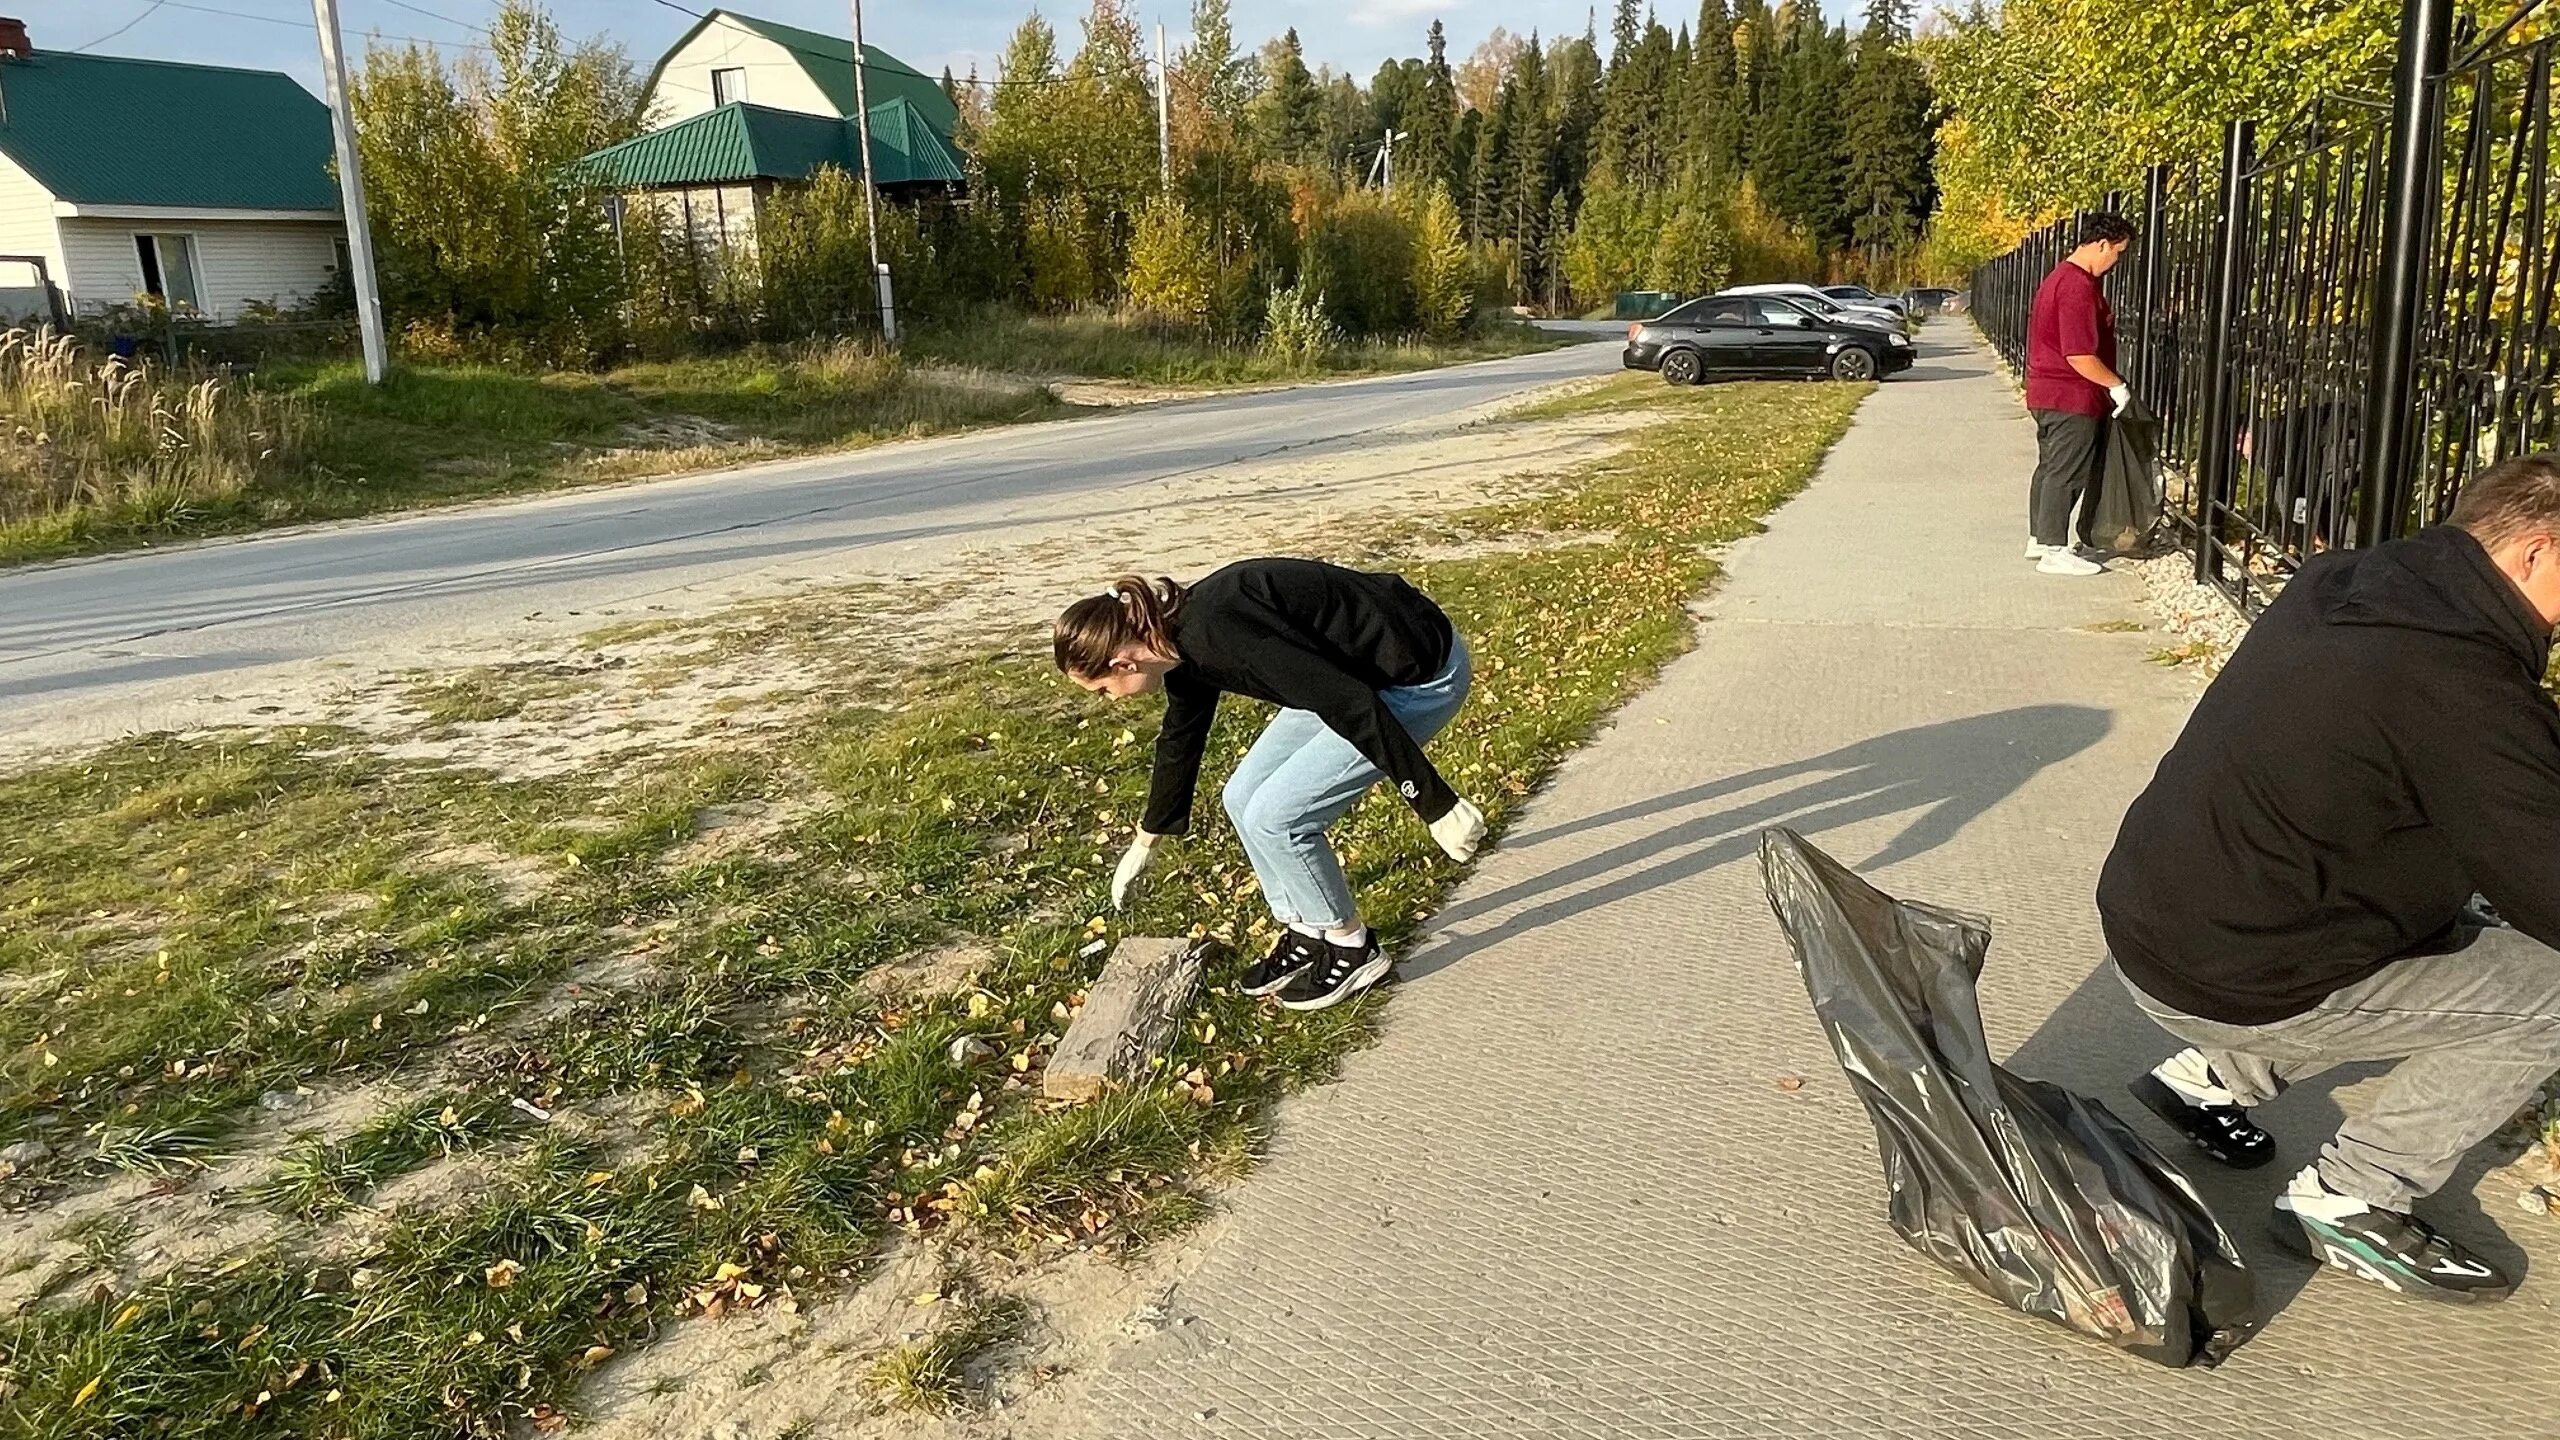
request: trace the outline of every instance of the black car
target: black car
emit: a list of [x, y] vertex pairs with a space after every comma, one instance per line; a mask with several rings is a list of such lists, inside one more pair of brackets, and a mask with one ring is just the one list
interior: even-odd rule
[[1914, 354], [1908, 337], [1890, 329], [1821, 317], [1780, 297], [1715, 296], [1687, 302], [1655, 320], [1631, 324], [1623, 357], [1625, 368], [1657, 371], [1672, 385], [1694, 384], [1711, 377], [1783, 374], [1827, 376], [1847, 380], [1872, 379], [1910, 367]]

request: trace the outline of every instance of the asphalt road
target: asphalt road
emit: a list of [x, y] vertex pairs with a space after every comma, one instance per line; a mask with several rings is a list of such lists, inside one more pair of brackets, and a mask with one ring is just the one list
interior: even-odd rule
[[395, 664], [412, 649], [544, 616], [597, 610], [785, 568], [804, 574], [832, 557], [1003, 528], [1005, 508], [1090, 494], [1096, 515], [1120, 513], [1144, 497], [1114, 492], [1283, 452], [1358, 444], [1366, 433], [1454, 414], [1548, 382], [1615, 369], [1615, 347], [1597, 344], [1440, 370], [1216, 397], [679, 478], [281, 532], [0, 573], [0, 733], [77, 719], [84, 734], [103, 735], [162, 725], [186, 694], [217, 691], [275, 666], [337, 658]]

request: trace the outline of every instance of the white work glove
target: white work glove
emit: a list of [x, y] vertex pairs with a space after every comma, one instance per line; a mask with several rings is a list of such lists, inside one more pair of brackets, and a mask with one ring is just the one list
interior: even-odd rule
[[2128, 385], [2121, 382], [2109, 388], [2108, 392], [2113, 404], [2112, 415], [2121, 416], [2128, 409], [2132, 399], [2132, 393]]
[[1431, 836], [1453, 860], [1463, 863], [1473, 858], [1485, 838], [1487, 829], [1485, 818], [1480, 809], [1466, 799], [1459, 799], [1447, 813], [1429, 825]]
[[1127, 898], [1140, 875], [1150, 861], [1160, 837], [1139, 830], [1115, 869], [1111, 886], [1111, 898], [1114, 909], [1124, 909]]

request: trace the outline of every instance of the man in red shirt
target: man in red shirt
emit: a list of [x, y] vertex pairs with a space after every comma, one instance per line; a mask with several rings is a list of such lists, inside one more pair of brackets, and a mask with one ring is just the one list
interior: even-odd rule
[[2074, 508], [2080, 509], [2075, 530], [2082, 545], [2087, 543], [2109, 419], [2123, 411], [2131, 393], [2116, 369], [2115, 318], [2098, 282], [2127, 252], [2135, 228], [2119, 214], [2095, 213], [2080, 220], [2074, 249], [2042, 281], [2033, 300], [2028, 328], [2025, 403], [2036, 423], [2039, 455], [2030, 493], [2031, 534], [2025, 553], [2046, 574], [2081, 576], [2100, 574], [2104, 567], [2081, 556], [2074, 548]]

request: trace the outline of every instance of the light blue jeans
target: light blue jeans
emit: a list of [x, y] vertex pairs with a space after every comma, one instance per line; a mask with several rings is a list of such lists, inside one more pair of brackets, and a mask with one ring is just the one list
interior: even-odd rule
[[[1382, 778], [1381, 772], [1313, 712], [1283, 708], [1252, 745], [1223, 790], [1223, 801], [1274, 916], [1282, 923], [1332, 929], [1350, 924], [1357, 915], [1356, 901], [1324, 832]], [[1420, 685], [1382, 690], [1380, 698], [1418, 743], [1428, 741], [1456, 715], [1471, 688], [1471, 655], [1460, 636], [1442, 673]]]

